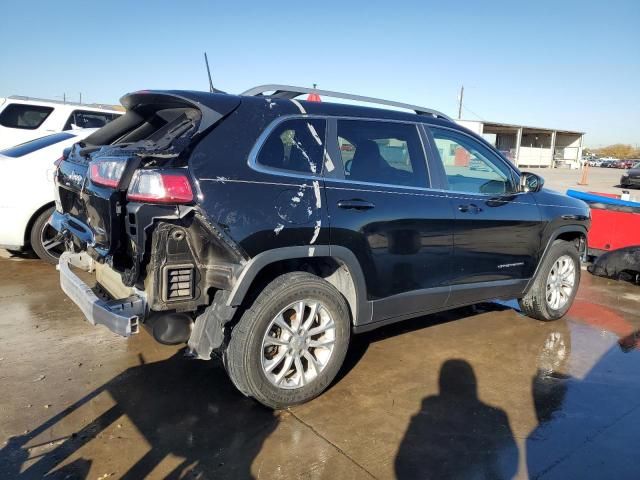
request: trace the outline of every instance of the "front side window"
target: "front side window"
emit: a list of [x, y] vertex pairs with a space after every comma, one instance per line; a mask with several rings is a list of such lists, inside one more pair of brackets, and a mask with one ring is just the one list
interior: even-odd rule
[[468, 193], [485, 194], [500, 194], [513, 193], [515, 189], [510, 169], [507, 165], [480, 143], [469, 137], [449, 130], [430, 128], [433, 135], [434, 141], [447, 178], [449, 190]]
[[81, 128], [100, 128], [102, 127], [119, 116], [117, 114], [89, 111], [75, 110], [70, 116], [65, 125], [64, 130], [69, 130]]
[[422, 146], [416, 126], [412, 124], [378, 121], [352, 120], [338, 120], [338, 144], [342, 161], [344, 166], [345, 178], [358, 181], [404, 186], [427, 187], [427, 179], [424, 156]]
[[43, 137], [0, 151], [2, 155], [14, 158], [20, 157], [27, 155], [36, 151], [53, 145], [69, 139], [74, 138], [73, 134], [61, 132]]
[[0, 114], [0, 125], [10, 128], [26, 129], [31, 130], [38, 129], [54, 109], [51, 107], [14, 103], [7, 106]]
[[282, 122], [274, 129], [261, 147], [257, 157], [257, 164], [273, 168], [314, 175], [321, 173], [324, 153], [325, 121], [320, 119], [293, 119]]

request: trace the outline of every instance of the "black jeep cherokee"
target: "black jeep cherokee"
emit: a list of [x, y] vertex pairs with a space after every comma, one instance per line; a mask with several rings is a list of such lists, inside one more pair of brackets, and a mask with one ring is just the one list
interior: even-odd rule
[[[140, 91], [122, 97], [128, 112], [73, 147], [58, 167], [56, 210], [50, 221], [68, 245], [59, 263], [62, 288], [92, 322], [125, 336], [138, 332], [139, 324], [148, 326], [157, 340], [167, 343], [187, 342], [190, 354], [204, 360], [219, 353], [233, 383], [243, 393], [275, 409], [307, 401], [320, 394], [334, 378], [345, 357], [351, 335], [397, 321], [491, 299], [518, 299], [525, 314], [540, 320], [558, 319], [570, 308], [580, 280], [580, 258], [590, 220], [588, 207], [583, 202], [543, 189], [541, 177], [519, 171], [484, 140], [435, 110], [334, 92], [316, 91], [325, 98], [337, 97], [396, 107], [388, 109], [295, 100], [309, 89], [271, 85], [236, 95], [182, 91]], [[70, 266], [96, 272], [96, 285], [91, 289], [74, 273]]]

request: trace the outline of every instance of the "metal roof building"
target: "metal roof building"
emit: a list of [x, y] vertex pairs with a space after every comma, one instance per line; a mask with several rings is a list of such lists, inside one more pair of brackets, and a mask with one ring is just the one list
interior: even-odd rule
[[494, 122], [457, 119], [457, 123], [482, 136], [510, 159], [519, 167], [564, 168], [579, 168], [582, 155], [582, 149], [584, 132], [509, 124]]

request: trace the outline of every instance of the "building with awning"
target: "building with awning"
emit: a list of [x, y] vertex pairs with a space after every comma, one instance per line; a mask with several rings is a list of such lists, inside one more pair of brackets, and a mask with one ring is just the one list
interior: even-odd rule
[[499, 150], [516, 165], [520, 167], [557, 168], [579, 168], [581, 163], [584, 132], [561, 129], [546, 128], [485, 121], [459, 119], [457, 123], [482, 136]]

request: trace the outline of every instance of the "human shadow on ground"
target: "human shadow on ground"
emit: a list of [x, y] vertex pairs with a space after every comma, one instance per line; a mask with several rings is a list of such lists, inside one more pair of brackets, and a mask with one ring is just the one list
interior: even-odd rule
[[[166, 478], [180, 478], [189, 472], [199, 478], [251, 478], [251, 467], [265, 440], [276, 428], [279, 422], [277, 414], [240, 394], [234, 387], [218, 361], [204, 362], [185, 359], [181, 351], [168, 359], [153, 363], [144, 363], [128, 369], [26, 434], [12, 437], [0, 451], [0, 469], [2, 479], [61, 478], [86, 479], [92, 464], [91, 459], [80, 458], [67, 462], [84, 447], [126, 417], [149, 445], [149, 452], [139, 459], [131, 459], [132, 466], [125, 472], [117, 472], [118, 477], [134, 479], [146, 477], [168, 456], [185, 458]], [[489, 311], [498, 311], [507, 308], [498, 304], [485, 304], [406, 321], [354, 337], [347, 359], [336, 381], [340, 380], [356, 365], [371, 343], [393, 336]], [[53, 428], [64, 431], [69, 416], [105, 392], [116, 402], [113, 406], [40, 456], [34, 459], [32, 448], [40, 435]], [[128, 453], [114, 448], [113, 453], [127, 457]]]
[[[84, 397], [27, 434], [10, 438], [8, 443], [0, 450], [0, 467], [3, 479], [20, 478], [86, 478], [92, 462], [81, 458], [67, 465], [61, 465], [84, 446], [126, 417], [149, 445], [149, 451], [141, 458], [123, 464], [131, 466], [124, 472], [116, 472], [117, 478], [132, 479], [146, 478], [165, 458], [171, 456], [185, 458], [182, 462], [163, 478], [181, 478], [188, 473], [197, 478], [251, 478], [251, 466], [264, 441], [277, 428], [278, 418], [273, 412], [238, 393], [229, 381], [223, 368], [216, 362], [202, 362], [184, 359], [182, 352], [178, 352], [167, 360], [132, 367]], [[65, 419], [103, 393], [110, 395], [115, 404], [76, 432], [62, 440], [60, 444], [37, 458], [30, 458], [30, 449], [39, 435], [55, 426], [64, 429]], [[114, 443], [111, 453], [128, 459], [128, 452]]]
[[467, 479], [503, 479], [512, 478], [518, 470], [518, 449], [506, 413], [501, 409], [485, 404], [478, 398], [476, 377], [471, 365], [463, 359], [449, 359], [441, 367], [439, 381], [439, 394], [424, 398], [420, 410], [413, 416], [400, 446], [395, 461], [395, 471], [398, 479]]

